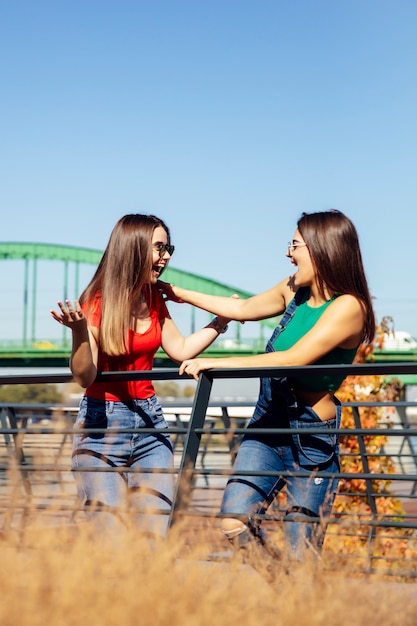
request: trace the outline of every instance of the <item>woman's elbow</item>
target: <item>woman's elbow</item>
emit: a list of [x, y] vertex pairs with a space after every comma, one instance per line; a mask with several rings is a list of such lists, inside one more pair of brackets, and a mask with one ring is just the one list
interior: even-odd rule
[[73, 378], [74, 382], [78, 384], [81, 387], [85, 389], [89, 387], [94, 381], [94, 378], [77, 375], [74, 375]]
[[96, 377], [97, 373], [96, 369], [91, 369], [87, 372], [78, 372], [71, 368], [72, 373], [74, 381], [83, 388], [89, 387], [94, 381]]

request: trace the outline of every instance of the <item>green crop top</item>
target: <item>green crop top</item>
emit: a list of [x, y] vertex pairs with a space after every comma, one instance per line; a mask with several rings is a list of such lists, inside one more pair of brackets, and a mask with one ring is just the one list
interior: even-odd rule
[[[290, 348], [303, 336], [312, 328], [330, 304], [338, 295], [334, 296], [328, 301], [318, 307], [309, 307], [308, 302], [309, 292], [308, 291], [295, 310], [293, 317], [277, 337], [273, 345], [276, 351], [283, 351]], [[301, 390], [312, 391], [327, 391], [334, 392], [339, 388], [345, 377], [343, 376], [331, 376], [327, 375], [319, 376], [309, 376], [297, 377], [292, 379], [297, 387]], [[355, 357], [358, 348], [350, 349], [335, 348], [330, 352], [317, 360], [314, 364], [351, 364]]]

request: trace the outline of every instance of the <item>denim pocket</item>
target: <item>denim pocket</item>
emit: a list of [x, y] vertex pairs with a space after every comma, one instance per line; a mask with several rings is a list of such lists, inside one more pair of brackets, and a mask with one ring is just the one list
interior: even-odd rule
[[162, 408], [158, 401], [154, 397], [149, 400], [149, 403], [146, 409], [141, 409], [140, 413], [147, 427], [153, 427], [158, 429], [162, 429], [167, 428], [167, 424], [164, 416]]
[[[298, 459], [300, 466], [309, 469], [322, 466], [327, 464], [332, 460], [336, 453], [337, 449], [337, 435], [331, 431], [336, 425], [336, 419], [322, 422], [311, 408], [305, 407], [303, 416], [291, 422], [291, 426], [300, 431], [292, 435], [298, 454]], [[315, 431], [320, 428], [320, 432], [315, 432], [309, 433], [308, 431], [314, 428]], [[303, 419], [304, 415], [309, 416], [308, 419]]]
[[[82, 408], [81, 409], [77, 421], [77, 427], [86, 431], [85, 436], [95, 439], [99, 439], [104, 438], [105, 434], [102, 429], [107, 429], [108, 421], [106, 411], [106, 405], [104, 401], [102, 405], [93, 407], [88, 405]], [[97, 432], [99, 428], [101, 431]]]

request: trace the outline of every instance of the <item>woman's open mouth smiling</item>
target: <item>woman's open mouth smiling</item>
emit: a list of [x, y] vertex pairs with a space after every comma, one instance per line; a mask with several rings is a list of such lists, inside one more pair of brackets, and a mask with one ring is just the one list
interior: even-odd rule
[[161, 274], [162, 274], [166, 267], [166, 264], [162, 264], [164, 265], [155, 265], [152, 267], [152, 271], [155, 273], [157, 278], [159, 278]]

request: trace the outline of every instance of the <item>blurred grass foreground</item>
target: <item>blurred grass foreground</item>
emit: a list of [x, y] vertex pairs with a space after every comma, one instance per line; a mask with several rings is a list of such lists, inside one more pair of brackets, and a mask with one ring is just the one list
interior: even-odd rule
[[51, 526], [33, 523], [23, 536], [18, 538], [13, 531], [3, 533], [0, 541], [2, 560], [0, 575], [1, 587], [0, 622], [1, 626], [78, 626], [82, 624], [108, 626], [133, 625], [148, 626], [225, 626], [238, 621], [239, 626], [335, 626], [342, 625], [415, 626], [417, 619], [417, 585], [372, 578], [349, 576], [343, 573], [325, 571], [305, 561], [288, 577], [281, 572], [273, 584], [268, 584], [254, 569], [231, 562], [209, 562], [201, 557], [196, 540], [188, 542], [187, 531], [179, 525], [173, 528], [167, 538], [152, 544], [132, 528], [108, 538], [84, 524], [75, 527]]

